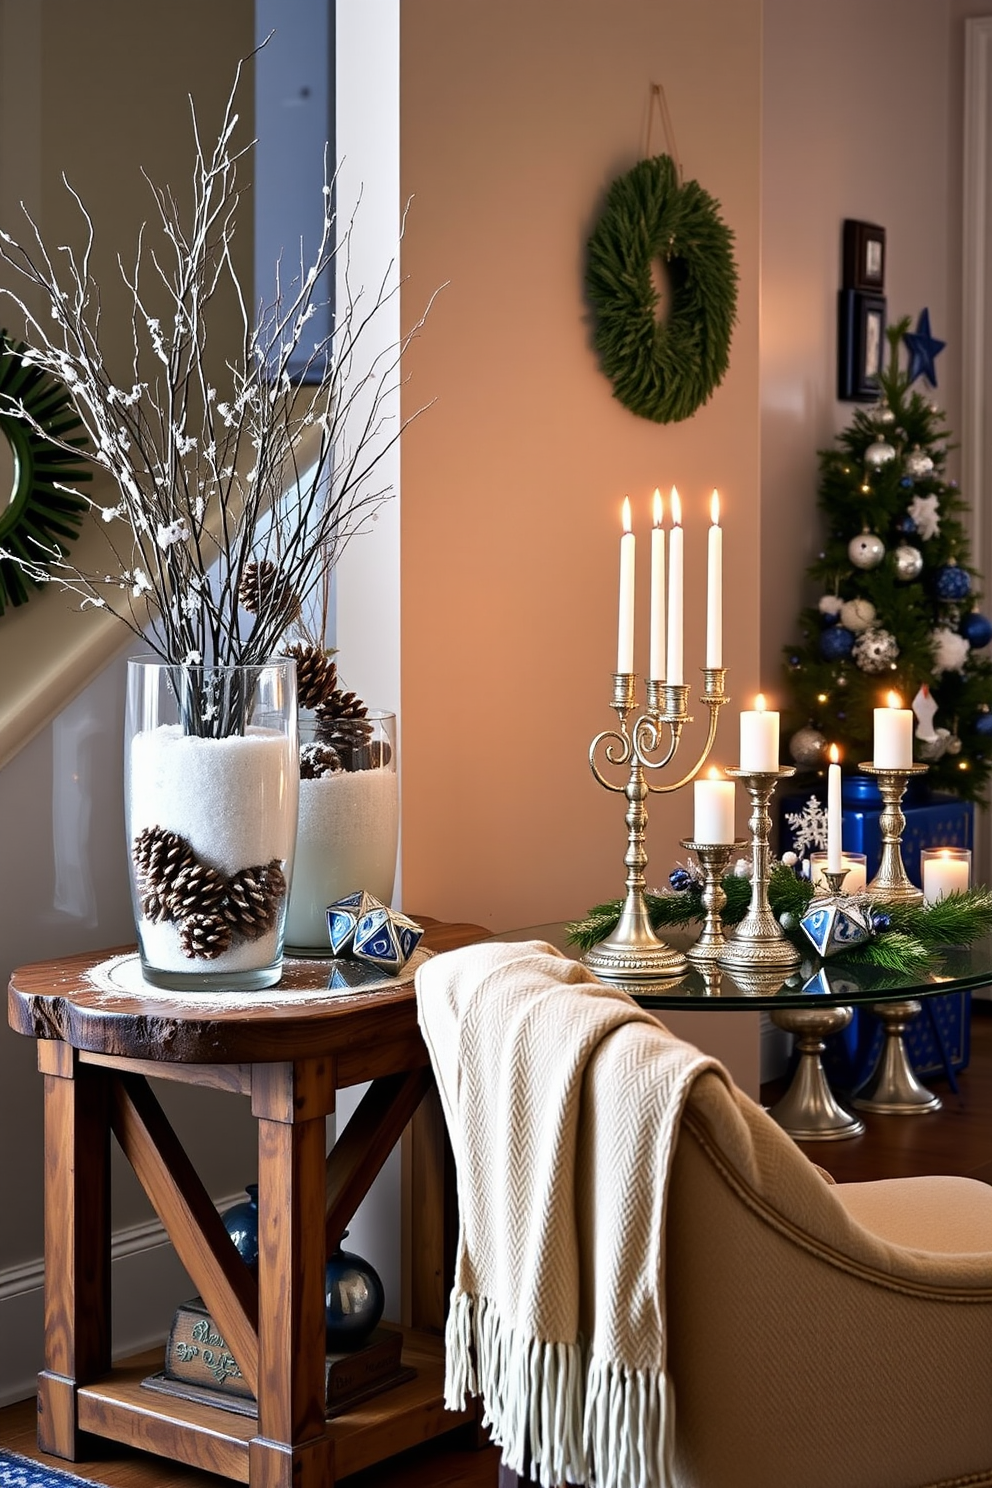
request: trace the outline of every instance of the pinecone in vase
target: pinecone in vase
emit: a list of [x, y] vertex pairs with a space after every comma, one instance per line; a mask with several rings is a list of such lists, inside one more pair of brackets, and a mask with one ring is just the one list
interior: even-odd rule
[[299, 598], [291, 588], [288, 581], [270, 559], [248, 561], [244, 568], [238, 590], [238, 601], [245, 610], [278, 621], [278, 629], [283, 629], [300, 615], [301, 606]]
[[150, 889], [141, 893], [140, 902], [141, 914], [143, 918], [151, 923], [161, 923], [170, 921], [174, 918], [167, 897], [163, 897], [157, 889]]
[[296, 662], [298, 704], [301, 708], [316, 709], [330, 700], [336, 691], [337, 681], [335, 664], [322, 648], [301, 643], [294, 643], [285, 648], [281, 655]]
[[231, 927], [219, 916], [193, 913], [183, 921], [180, 931], [180, 944], [184, 955], [191, 959], [215, 959], [229, 949], [232, 936]]
[[367, 718], [367, 706], [356, 694], [337, 688], [326, 702], [316, 709], [315, 738], [317, 742], [331, 746], [337, 753], [345, 770], [352, 771], [371, 767], [366, 757], [373, 729]]
[[198, 860], [194, 860], [177, 874], [170, 888], [164, 897], [174, 919], [184, 920], [191, 917], [210, 918], [218, 916], [228, 893], [228, 883], [226, 877], [209, 865]]
[[269, 864], [251, 867], [240, 871], [229, 880], [223, 914], [233, 933], [247, 939], [257, 939], [272, 929], [275, 923], [278, 905], [286, 892], [286, 882], [279, 859], [272, 859]]
[[[168, 902], [177, 878], [185, 871], [196, 864], [197, 859], [188, 841], [178, 834], [157, 826], [142, 829], [135, 838], [132, 848], [132, 856], [138, 875], [143, 901], [147, 898], [151, 906], [154, 896], [164, 904]], [[169, 918], [160, 914], [159, 918]]]
[[343, 770], [342, 762], [335, 748], [328, 744], [313, 742], [302, 746], [300, 750], [300, 779], [318, 779]]

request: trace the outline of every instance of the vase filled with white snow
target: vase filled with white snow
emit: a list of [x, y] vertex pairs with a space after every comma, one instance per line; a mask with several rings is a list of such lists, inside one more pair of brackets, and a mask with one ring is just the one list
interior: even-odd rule
[[186, 987], [264, 988], [279, 982], [298, 815], [298, 736], [295, 663], [287, 658], [253, 666], [183, 666], [151, 658], [131, 659], [128, 664], [125, 752], [125, 811], [131, 882], [143, 976], [153, 986], [176, 990]]
[[331, 955], [326, 908], [348, 894], [365, 888], [386, 906], [391, 903], [397, 858], [399, 814], [395, 714], [368, 709], [354, 695], [332, 686], [325, 703], [317, 709], [315, 718], [301, 723], [299, 820], [295, 868], [289, 902], [286, 931], [287, 951], [308, 955]]

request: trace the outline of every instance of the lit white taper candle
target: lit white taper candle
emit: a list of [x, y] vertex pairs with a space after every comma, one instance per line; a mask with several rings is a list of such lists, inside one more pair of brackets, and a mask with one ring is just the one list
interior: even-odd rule
[[634, 669], [635, 562], [636, 540], [631, 528], [631, 511], [629, 498], [625, 497], [623, 504], [623, 531], [620, 546], [619, 608], [617, 664], [617, 673], [632, 673]]
[[708, 533], [706, 663], [707, 668], [722, 668], [722, 559], [723, 555], [722, 530], [720, 524], [720, 501], [718, 492], [714, 489], [711, 499], [711, 525]]
[[681, 522], [681, 505], [677, 490], [673, 485], [671, 493], [672, 521], [668, 577], [667, 683], [684, 684], [683, 631], [684, 538]]
[[764, 695], [758, 694], [755, 703], [755, 709], [743, 711], [740, 715], [740, 770], [753, 773], [765, 773], [776, 772], [779, 768], [779, 713], [766, 708]]
[[914, 716], [911, 710], [902, 707], [899, 695], [889, 691], [886, 707], [874, 709], [873, 762], [876, 768], [903, 769], [913, 764], [913, 728]]
[[842, 809], [841, 770], [839, 762], [839, 751], [836, 744], [832, 744], [828, 752], [829, 756], [827, 792], [827, 871], [833, 873], [842, 871]]
[[660, 490], [655, 489], [653, 501], [653, 524], [651, 536], [650, 640], [649, 663], [649, 679], [664, 682], [666, 675], [665, 557], [665, 534], [663, 526], [663, 506]]

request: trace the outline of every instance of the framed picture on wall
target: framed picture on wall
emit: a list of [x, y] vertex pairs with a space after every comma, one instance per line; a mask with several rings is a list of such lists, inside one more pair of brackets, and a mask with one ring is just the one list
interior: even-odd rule
[[843, 225], [843, 247], [842, 284], [845, 289], [879, 293], [884, 290], [885, 274], [885, 229], [877, 225], [846, 218]]
[[838, 337], [838, 398], [847, 401], [873, 401], [878, 395], [878, 376], [882, 369], [885, 350], [886, 302], [883, 296], [843, 288], [839, 294]]

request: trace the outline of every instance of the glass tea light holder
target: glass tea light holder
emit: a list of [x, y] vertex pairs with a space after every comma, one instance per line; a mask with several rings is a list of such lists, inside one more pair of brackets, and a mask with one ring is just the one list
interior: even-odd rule
[[[841, 893], [847, 895], [864, 893], [867, 882], [867, 854], [842, 850], [840, 860], [840, 870], [844, 875]], [[833, 892], [826, 877], [828, 866], [828, 854], [824, 851], [817, 851], [810, 854], [810, 881], [816, 895], [825, 895]]]
[[930, 847], [921, 850], [921, 879], [925, 904], [933, 904], [953, 893], [964, 893], [971, 887], [971, 849], [958, 847]]

